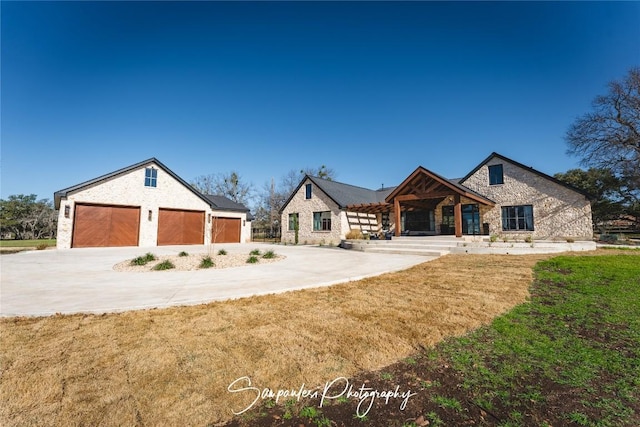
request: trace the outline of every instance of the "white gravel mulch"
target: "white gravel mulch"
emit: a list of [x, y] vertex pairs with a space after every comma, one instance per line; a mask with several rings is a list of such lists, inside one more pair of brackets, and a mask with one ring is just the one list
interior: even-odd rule
[[176, 255], [166, 256], [157, 256], [156, 261], [151, 261], [144, 265], [131, 265], [131, 259], [118, 263], [112, 268], [117, 271], [138, 272], [157, 271], [152, 269], [158, 264], [164, 261], [168, 260], [175, 265], [175, 268], [161, 271], [182, 271], [201, 270], [200, 263], [204, 257], [210, 256], [214, 263], [214, 266], [208, 269], [219, 269], [246, 266], [252, 266], [276, 262], [284, 259], [284, 256], [276, 254], [274, 258], [262, 258], [263, 254], [257, 255], [258, 263], [247, 263], [247, 259], [251, 256], [249, 253], [219, 255], [217, 254], [210, 255], [207, 253], [202, 253], [192, 254], [190, 252], [188, 256], [180, 256]]

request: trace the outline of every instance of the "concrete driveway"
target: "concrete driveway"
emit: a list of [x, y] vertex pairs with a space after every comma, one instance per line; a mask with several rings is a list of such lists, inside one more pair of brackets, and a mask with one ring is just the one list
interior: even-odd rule
[[256, 244], [216, 244], [216, 251], [223, 247], [230, 253], [246, 253], [255, 248], [265, 251], [271, 249], [287, 258], [275, 263], [214, 270], [142, 272], [119, 272], [112, 270], [115, 264], [150, 251], [157, 255], [176, 254], [183, 250], [193, 254], [207, 252], [205, 246], [173, 246], [148, 248], [132, 247], [34, 251], [0, 256], [0, 316], [45, 316], [57, 313], [99, 313], [194, 304], [336, 284], [399, 270], [433, 259], [425, 256], [365, 253], [334, 248]]

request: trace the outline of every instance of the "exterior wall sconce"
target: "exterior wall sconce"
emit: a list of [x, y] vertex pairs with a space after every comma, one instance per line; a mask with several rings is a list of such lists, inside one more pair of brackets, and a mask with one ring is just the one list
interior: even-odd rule
[[65, 218], [69, 218], [70, 216], [70, 205], [65, 205], [64, 210], [64, 216]]
[[148, 210], [148, 221], [152, 221], [152, 210]]

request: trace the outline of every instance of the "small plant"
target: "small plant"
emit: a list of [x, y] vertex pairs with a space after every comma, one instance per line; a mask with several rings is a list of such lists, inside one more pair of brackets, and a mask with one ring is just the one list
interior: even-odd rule
[[203, 257], [200, 264], [199, 263], [199, 268], [210, 268], [214, 266], [215, 265], [213, 261], [210, 256], [205, 256], [207, 257]]
[[450, 398], [442, 396], [436, 396], [432, 398], [432, 401], [442, 408], [445, 409], [452, 409], [458, 412], [462, 412], [462, 406], [458, 400], [454, 398]]
[[166, 270], [175, 268], [175, 266], [171, 261], [167, 260], [166, 260], [162, 262], [153, 267], [153, 270], [159, 271], [162, 270]]
[[531, 235], [527, 235], [524, 239], [525, 242], [528, 243], [532, 243], [533, 240]]
[[221, 249], [218, 251], [218, 255], [227, 255], [227, 251], [225, 249]]
[[138, 256], [140, 257], [135, 258], [131, 261], [131, 265], [136, 265], [140, 266], [145, 265], [149, 262], [157, 259], [154, 254], [153, 254], [149, 252], [143, 256]]
[[381, 379], [389, 381], [393, 379], [393, 375], [390, 373], [384, 372], [382, 373], [381, 374]]
[[270, 250], [266, 252], [262, 255], [262, 258], [267, 259], [272, 259], [276, 257], [276, 255], [273, 250]]
[[251, 255], [259, 256], [260, 254], [260, 250], [256, 249], [255, 249], [251, 251], [250, 254]]
[[355, 230], [350, 230], [345, 234], [344, 238], [348, 240], [360, 240], [364, 239], [364, 234], [363, 236], [362, 231], [354, 229]]
[[576, 240], [572, 238], [568, 238], [566, 239], [567, 243], [574, 243], [575, 241]]
[[182, 251], [177, 255], [180, 257], [188, 257], [189, 255], [186, 251]]
[[36, 246], [37, 251], [38, 250], [43, 250], [47, 249], [48, 245], [47, 243], [41, 243]]
[[409, 357], [405, 359], [405, 362], [410, 365], [416, 365], [417, 363], [416, 359], [412, 357]]
[[260, 262], [257, 256], [253, 255], [252, 255], [247, 258], [246, 263], [252, 264]]
[[492, 243], [497, 241], [498, 237], [496, 234], [491, 234], [489, 239]]

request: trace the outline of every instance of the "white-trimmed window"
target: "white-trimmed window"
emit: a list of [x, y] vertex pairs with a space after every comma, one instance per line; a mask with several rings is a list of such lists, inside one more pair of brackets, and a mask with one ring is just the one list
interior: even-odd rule
[[312, 183], [311, 185], [310, 183], [305, 185], [305, 199], [309, 200], [310, 199], [312, 198]]
[[533, 209], [532, 205], [522, 205], [520, 206], [508, 206], [502, 207], [502, 225], [503, 231], [534, 231], [534, 226]]
[[145, 187], [157, 187], [157, 169], [149, 167], [151, 168], [145, 168]]
[[325, 211], [323, 212], [313, 212], [313, 231], [331, 231], [331, 211]]

